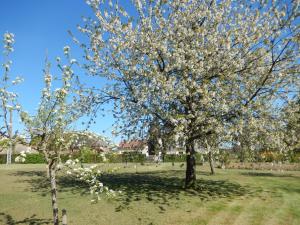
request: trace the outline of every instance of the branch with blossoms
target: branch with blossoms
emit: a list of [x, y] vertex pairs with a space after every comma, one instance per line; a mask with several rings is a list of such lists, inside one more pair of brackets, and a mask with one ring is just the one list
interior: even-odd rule
[[[71, 159], [67, 160], [65, 164], [64, 164], [67, 170], [66, 173], [71, 176], [72, 176], [80, 181], [82, 181], [88, 185], [92, 198], [90, 202], [95, 203], [101, 199], [101, 195], [103, 194], [107, 197], [112, 198], [116, 196], [117, 192], [105, 186], [104, 185], [101, 181], [101, 176], [103, 175], [103, 171], [99, 165], [85, 166], [84, 167], [81, 163], [80, 164], [78, 159], [73, 160]], [[111, 173], [114, 172], [118, 169], [116, 168], [109, 171], [107, 172]], [[117, 193], [121, 193], [120, 191]]]

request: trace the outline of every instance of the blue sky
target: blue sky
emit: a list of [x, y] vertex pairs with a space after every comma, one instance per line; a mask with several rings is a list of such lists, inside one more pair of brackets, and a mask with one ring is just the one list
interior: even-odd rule
[[[15, 34], [15, 42], [14, 51], [11, 58], [13, 62], [11, 75], [16, 76], [22, 76], [25, 80], [20, 86], [17, 91], [20, 96], [19, 101], [25, 110], [33, 113], [38, 105], [40, 97], [40, 91], [43, 86], [43, 77], [42, 70], [44, 66], [45, 56], [47, 50], [49, 60], [54, 62], [57, 56], [63, 56], [63, 48], [66, 44], [71, 46], [72, 55], [79, 60], [82, 54], [80, 48], [72, 43], [72, 40], [67, 31], [70, 30], [76, 34], [76, 26], [82, 22], [82, 16], [88, 17], [92, 15], [92, 11], [84, 0], [0, 0], [0, 30], [1, 40], [4, 33], [8, 31]], [[98, 118], [96, 124], [90, 129], [96, 132], [104, 134], [106, 136], [111, 137], [113, 141], [118, 142], [120, 138], [111, 136], [111, 132], [113, 121], [112, 116], [108, 114], [105, 118]], [[23, 129], [15, 114], [14, 125], [15, 129]], [[0, 55], [0, 63], [4, 62]], [[53, 71], [55, 75], [55, 68], [53, 64]], [[101, 86], [101, 80], [97, 81]], [[79, 129], [82, 127], [75, 127]]]

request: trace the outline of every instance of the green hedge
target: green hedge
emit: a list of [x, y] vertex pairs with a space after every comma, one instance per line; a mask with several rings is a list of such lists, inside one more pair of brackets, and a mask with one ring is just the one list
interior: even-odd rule
[[[120, 163], [133, 162], [144, 163], [146, 160], [146, 155], [143, 154], [138, 152], [126, 152], [122, 154], [110, 153], [105, 154], [106, 161], [105, 162], [111, 163]], [[73, 159], [77, 158], [83, 163], [100, 163], [104, 162], [103, 157], [99, 154], [93, 152], [89, 150], [83, 150], [79, 152], [72, 155]], [[62, 159], [62, 161], [68, 160], [66, 159]]]
[[[127, 163], [125, 162], [143, 163], [147, 160], [146, 155], [138, 152], [126, 152], [122, 154], [110, 153], [105, 154], [106, 162], [111, 163]], [[103, 158], [101, 155], [88, 150], [77, 152], [70, 156], [74, 159], [78, 158], [82, 163], [103, 163]], [[289, 152], [283, 157], [280, 155], [276, 155], [276, 158], [272, 158], [266, 157], [263, 159], [256, 159], [256, 162], [280, 161], [279, 158], [283, 161], [291, 162], [296, 163], [300, 162], [300, 153], [293, 152]], [[36, 154], [27, 154], [25, 164], [40, 164], [45, 163], [45, 159], [43, 154], [34, 153]], [[173, 154], [168, 154], [164, 156], [164, 162], [186, 162], [186, 155], [182, 154], [177, 155]], [[196, 152], [196, 163], [201, 164], [205, 161], [207, 161], [207, 156]], [[222, 162], [223, 160], [226, 165], [229, 156], [234, 156], [231, 154], [226, 154], [221, 156], [223, 157], [218, 156], [218, 161]], [[6, 164], [6, 154], [2, 154], [4, 155], [0, 155], [0, 164]], [[67, 161], [70, 158], [69, 155], [62, 155], [61, 158], [63, 162]], [[14, 154], [12, 157], [12, 162], [15, 163], [15, 159], [18, 155]], [[282, 159], [279, 157], [280, 156], [282, 157]]]
[[27, 164], [39, 164], [46, 163], [45, 158], [42, 154], [27, 154], [26, 157], [26, 159], [24, 163]]
[[[166, 154], [164, 157], [164, 162], [186, 162], [186, 155], [184, 154]], [[196, 153], [196, 163], [199, 164], [203, 164], [203, 162], [205, 159], [203, 155], [204, 154]]]
[[123, 161], [122, 154], [108, 153], [109, 154], [105, 154], [105, 156], [108, 161], [108, 162], [113, 163], [122, 163]]
[[[105, 154], [105, 158], [107, 159], [105, 162], [112, 163], [120, 163], [131, 162], [144, 163], [146, 160], [146, 155], [139, 153], [135, 152], [132, 152], [128, 153], [119, 154], [113, 153], [109, 153]], [[102, 155], [89, 151], [82, 151], [72, 154], [71, 153], [71, 158], [75, 159], [79, 159], [81, 163], [100, 163], [104, 162]], [[27, 153], [25, 162], [22, 164], [41, 164], [46, 163], [45, 159], [43, 155], [44, 154], [28, 154]], [[6, 155], [0, 155], [0, 164], [5, 164], [6, 162]], [[62, 155], [61, 158], [62, 162], [63, 162], [67, 161], [70, 157], [69, 155]], [[19, 155], [12, 155], [12, 163], [16, 163], [14, 159]]]
[[164, 157], [164, 162], [185, 162], [186, 160], [186, 155], [180, 154], [179, 155], [173, 154], [166, 154]]
[[[40, 164], [45, 163], [45, 159], [43, 155], [41, 154], [27, 154], [26, 157], [26, 159], [24, 163], [22, 164]], [[0, 164], [5, 164], [6, 162], [6, 157], [8, 156], [4, 155], [0, 155]], [[19, 155], [17, 154], [13, 154], [12, 157], [12, 163], [16, 163], [15, 160], [15, 158]]]

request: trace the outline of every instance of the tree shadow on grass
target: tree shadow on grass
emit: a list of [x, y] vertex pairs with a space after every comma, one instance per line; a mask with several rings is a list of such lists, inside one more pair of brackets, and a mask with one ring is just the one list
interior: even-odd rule
[[34, 225], [40, 225], [51, 224], [52, 221], [49, 219], [45, 219], [37, 218], [35, 214], [30, 217], [26, 218], [22, 220], [14, 220], [12, 216], [8, 214], [2, 213], [0, 211], [0, 224], [7, 225], [15, 225], [19, 224]]
[[[162, 214], [166, 211], [166, 207], [180, 203], [179, 200], [191, 200], [188, 198], [197, 198], [202, 201], [206, 201], [219, 198], [224, 198], [231, 199], [237, 197], [251, 194], [250, 189], [237, 183], [233, 183], [225, 180], [219, 180], [197, 179], [195, 186], [191, 189], [184, 189], [183, 187], [184, 183], [182, 171], [172, 170], [174, 171], [163, 171], [131, 173], [124, 173], [104, 174], [101, 179], [105, 186], [117, 191], [121, 191], [121, 193], [116, 195], [115, 200], [121, 204], [115, 208], [117, 212], [118, 212], [131, 207], [131, 203], [142, 200], [157, 205], [157, 206]], [[33, 192], [38, 192], [45, 196], [50, 193], [49, 185], [49, 181], [46, 177], [46, 174], [39, 171], [20, 171], [13, 174], [17, 176], [28, 176], [31, 178], [24, 180], [30, 184], [30, 190]], [[88, 187], [84, 183], [75, 180], [71, 177], [67, 176], [59, 176], [58, 179], [59, 192], [70, 192], [76, 194], [89, 195]], [[197, 173], [205, 176], [209, 174], [199, 172], [201, 173]]]
[[238, 184], [223, 180], [215, 180], [197, 179], [195, 186], [191, 189], [183, 189], [184, 180], [178, 177], [178, 172], [172, 173], [169, 171], [161, 171], [159, 172], [146, 172], [135, 174], [130, 173], [112, 174], [104, 175], [101, 180], [105, 185], [114, 190], [118, 190], [122, 192], [121, 194], [117, 195], [117, 199], [120, 204], [116, 209], [116, 211], [120, 211], [126, 208], [129, 208], [131, 203], [135, 201], [139, 201], [143, 199], [156, 205], [159, 207], [161, 213], [165, 212], [165, 207], [172, 205], [181, 199], [189, 200], [187, 198], [198, 198], [202, 201], [206, 201], [218, 198], [226, 198], [230, 199], [236, 197], [245, 195], [251, 193], [248, 189]]
[[[29, 177], [29, 179], [23, 179], [17, 182], [25, 182], [30, 184], [30, 191], [32, 192], [36, 192], [42, 195], [42, 196], [46, 196], [51, 193], [50, 192], [50, 180], [46, 177], [46, 172], [42, 171], [17, 171], [10, 175], [24, 177]], [[69, 176], [57, 176], [57, 180], [58, 188], [59, 192], [69, 192], [73, 194], [87, 195], [88, 189], [88, 187], [81, 181], [79, 181]]]

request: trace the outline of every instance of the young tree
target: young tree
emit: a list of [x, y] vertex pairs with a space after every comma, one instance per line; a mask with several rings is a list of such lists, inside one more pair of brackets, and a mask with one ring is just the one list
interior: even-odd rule
[[13, 92], [12, 88], [23, 80], [19, 77], [16, 77], [13, 81], [9, 73], [10, 73], [12, 62], [9, 58], [10, 54], [14, 51], [13, 46], [14, 42], [15, 42], [14, 38], [14, 34], [10, 33], [5, 33], [3, 41], [4, 45], [4, 58], [5, 62], [2, 65], [3, 69], [3, 73], [0, 78], [0, 147], [0, 151], [3, 149], [7, 149], [7, 164], [11, 164], [11, 158], [13, 151], [13, 149], [17, 141], [17, 133], [13, 134], [12, 119], [14, 109], [15, 110], [20, 110], [20, 106], [17, 102], [17, 94]]
[[42, 97], [36, 115], [30, 115], [25, 112], [21, 112], [22, 119], [26, 126], [32, 141], [31, 145], [44, 155], [47, 163], [47, 172], [49, 175], [51, 187], [52, 206], [53, 214], [53, 225], [59, 225], [59, 219], [57, 197], [57, 180], [56, 182], [57, 171], [62, 167], [61, 162], [61, 154], [64, 152], [68, 152], [72, 139], [66, 137], [71, 125], [82, 115], [82, 108], [78, 102], [73, 100], [75, 87], [74, 83], [76, 77], [71, 67], [76, 63], [75, 60], [69, 58], [69, 47], [65, 47], [64, 52], [67, 57], [68, 61], [67, 65], [62, 65], [59, 58], [57, 59], [58, 63], [58, 67], [62, 73], [61, 77], [57, 77], [56, 80], [61, 82], [61, 87], [54, 90], [52, 86], [54, 79], [50, 73], [50, 65], [47, 61], [44, 73], [44, 77], [45, 87], [42, 91]]
[[[245, 120], [259, 114], [262, 107], [266, 104], [270, 105], [299, 85], [299, 27], [297, 23], [299, 8], [299, 1], [266, 1], [226, 0], [222, 1], [206, 0], [173, 1], [155, 0], [133, 0], [135, 12], [126, 10], [115, 1], [88, 0], [95, 14], [95, 19], [86, 19], [84, 25], [78, 28], [89, 38], [89, 44], [83, 44], [88, 62], [86, 66], [89, 73], [107, 78], [110, 82], [97, 96], [99, 100], [92, 103], [96, 104], [105, 101], [113, 101], [115, 105], [114, 115], [120, 120], [120, 131], [130, 134], [150, 126], [147, 124], [155, 118], [162, 124], [169, 127], [184, 140], [187, 156], [186, 187], [193, 185], [196, 179], [195, 166], [195, 141], [211, 135], [215, 123], [226, 128], [240, 120]], [[241, 129], [236, 125], [235, 130]]]

